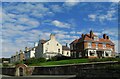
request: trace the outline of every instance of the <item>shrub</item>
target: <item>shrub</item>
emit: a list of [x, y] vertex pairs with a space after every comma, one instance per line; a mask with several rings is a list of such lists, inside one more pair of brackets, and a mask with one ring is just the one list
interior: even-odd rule
[[71, 59], [71, 57], [61, 56], [54, 56], [56, 57], [52, 57], [51, 60], [54, 61], [64, 60]]
[[9, 65], [7, 63], [3, 63], [3, 67], [8, 67]]
[[36, 64], [42, 62], [46, 62], [46, 59], [44, 58], [33, 58], [25, 60], [25, 64], [29, 65], [30, 64]]

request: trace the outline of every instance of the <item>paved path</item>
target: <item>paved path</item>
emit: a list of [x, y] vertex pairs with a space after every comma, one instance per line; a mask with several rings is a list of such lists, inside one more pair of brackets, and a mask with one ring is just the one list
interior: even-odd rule
[[76, 77], [75, 75], [42, 75], [28, 76], [23, 76], [19, 77], [7, 76], [4, 75], [4, 77], [3, 75], [1, 79], [68, 79]]

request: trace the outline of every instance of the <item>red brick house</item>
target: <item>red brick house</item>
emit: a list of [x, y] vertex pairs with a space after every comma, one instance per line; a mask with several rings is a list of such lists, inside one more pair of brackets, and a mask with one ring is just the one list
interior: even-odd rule
[[115, 44], [108, 38], [110, 37], [105, 34], [103, 34], [103, 38], [100, 38], [91, 31], [90, 32], [89, 34], [85, 34], [85, 36], [83, 33], [79, 39], [75, 39], [72, 43], [70, 43], [71, 56], [74, 58], [86, 57], [89, 58], [95, 58], [99, 57], [97, 58], [108, 57], [113, 57], [115, 53]]

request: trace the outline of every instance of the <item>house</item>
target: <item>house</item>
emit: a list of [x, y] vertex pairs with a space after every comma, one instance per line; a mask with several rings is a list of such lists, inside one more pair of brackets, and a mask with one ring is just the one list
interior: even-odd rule
[[0, 62], [3, 64], [9, 64], [10, 62], [10, 58], [0, 58]]
[[62, 54], [62, 45], [56, 40], [55, 35], [56, 34], [52, 34], [51, 33], [50, 38], [49, 40], [39, 40], [38, 46], [36, 48], [35, 53], [36, 51], [35, 56], [36, 58], [45, 57], [43, 58], [50, 59], [52, 57], [56, 56], [58, 54]]
[[116, 53], [115, 56], [116, 58], [120, 58], [120, 53]]
[[75, 39], [72, 43], [70, 43], [71, 56], [74, 58], [86, 57], [91, 58], [95, 58], [99, 57], [97, 58], [108, 57], [113, 57], [115, 54], [115, 44], [110, 40], [109, 36], [108, 36], [105, 34], [103, 34], [103, 38], [99, 38], [98, 36], [94, 34], [92, 30], [91, 30], [89, 34], [85, 34], [85, 36], [83, 33], [79, 39]]
[[18, 52], [16, 52], [16, 54], [12, 56], [11, 55], [10, 62], [12, 63], [17, 62], [19, 60], [18, 57]]
[[23, 51], [21, 49], [20, 52], [18, 55], [18, 61], [21, 61], [25, 60], [25, 56]]
[[62, 46], [62, 55], [69, 57], [71, 56], [70, 49], [67, 45], [66, 43], [66, 46]]
[[25, 52], [24, 50], [25, 54], [25, 59], [35, 58], [35, 51], [37, 46], [38, 46], [37, 42], [33, 45], [35, 46], [31, 48], [25, 47]]
[[25, 52], [24, 50], [25, 54], [25, 59], [35, 58], [35, 47], [31, 48], [31, 49], [27, 47], [25, 47]]
[[24, 53], [21, 49], [19, 53], [17, 51], [15, 55], [11, 56], [10, 61], [11, 63], [20, 62], [18, 61], [23, 61], [25, 58]]

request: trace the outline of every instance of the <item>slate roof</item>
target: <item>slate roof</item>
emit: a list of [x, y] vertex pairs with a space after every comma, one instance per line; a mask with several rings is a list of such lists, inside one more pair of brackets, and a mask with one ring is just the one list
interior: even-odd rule
[[66, 46], [62, 46], [62, 50], [70, 50], [70, 48]]

